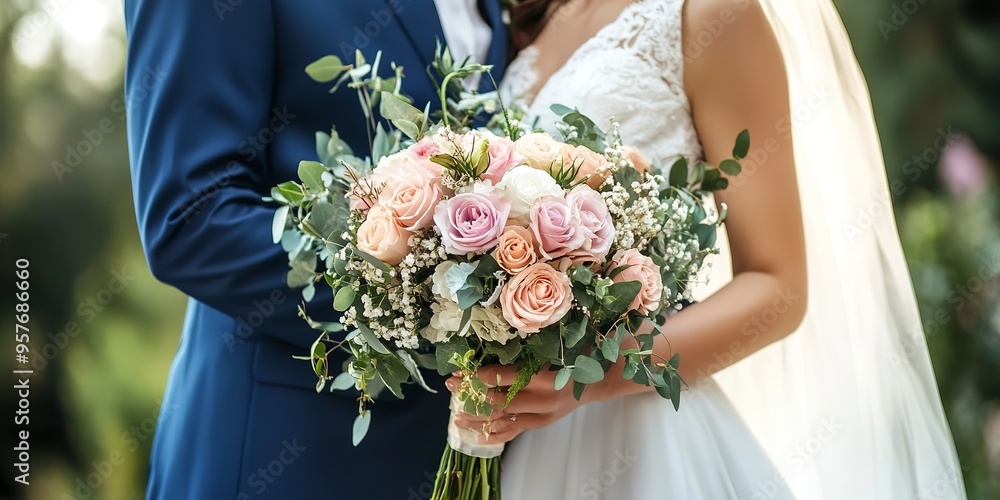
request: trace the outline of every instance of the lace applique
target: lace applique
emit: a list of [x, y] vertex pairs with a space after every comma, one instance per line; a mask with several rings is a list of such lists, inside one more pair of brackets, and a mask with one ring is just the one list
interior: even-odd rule
[[606, 125], [613, 116], [620, 123], [625, 142], [637, 147], [652, 158], [667, 162], [680, 155], [701, 159], [702, 153], [683, 83], [684, 62], [681, 38], [683, 0], [640, 0], [627, 6], [618, 17], [577, 49], [564, 64], [545, 82], [534, 96], [529, 95], [539, 78], [535, 69], [538, 47], [531, 46], [523, 50], [508, 68], [500, 89], [508, 99], [518, 100], [528, 108], [528, 122], [537, 118], [540, 128], [553, 131], [556, 118], [548, 108], [557, 103], [577, 107], [600, 125]]

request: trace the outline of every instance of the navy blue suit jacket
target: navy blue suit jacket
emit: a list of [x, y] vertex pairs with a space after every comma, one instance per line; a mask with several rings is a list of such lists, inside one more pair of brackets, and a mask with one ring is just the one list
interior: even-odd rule
[[[436, 396], [411, 387], [404, 402], [387, 395], [376, 402], [370, 435], [356, 449], [351, 443], [351, 427], [358, 405], [349, 393], [315, 393], [315, 378], [307, 362], [291, 359], [304, 353], [317, 334], [296, 316], [302, 294], [286, 287], [287, 256], [270, 238], [273, 207], [261, 201], [272, 186], [295, 177], [299, 160], [315, 158], [315, 132], [335, 126], [356, 151], [366, 151], [364, 123], [354, 92], [346, 88], [331, 96], [327, 85], [314, 82], [302, 71], [307, 64], [331, 52], [352, 63], [355, 49], [361, 49], [371, 61], [376, 51], [405, 68], [404, 90], [420, 104], [435, 98], [427, 71], [437, 39], [444, 39], [433, 0], [125, 0], [128, 53], [126, 83], [129, 140], [135, 204], [141, 238], [154, 277], [190, 295], [181, 343], [173, 363], [154, 441], [147, 497], [152, 499], [359, 498], [392, 499], [427, 498], [445, 440], [448, 398], [441, 379], [432, 381], [442, 389]], [[498, 80], [506, 57], [506, 36], [497, 0], [483, 0], [481, 8], [495, 32], [489, 60]], [[308, 308], [313, 311], [331, 310], [330, 290], [320, 290]]]

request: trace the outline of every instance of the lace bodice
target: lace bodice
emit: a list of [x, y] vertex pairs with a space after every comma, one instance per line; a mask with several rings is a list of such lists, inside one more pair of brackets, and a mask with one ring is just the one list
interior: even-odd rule
[[564, 64], [538, 90], [536, 96], [529, 95], [539, 77], [535, 69], [538, 47], [530, 46], [521, 51], [508, 68], [501, 86], [502, 94], [528, 107], [528, 123], [537, 118], [540, 128], [553, 132], [555, 116], [548, 108], [556, 103], [578, 108], [605, 130], [612, 116], [620, 123], [624, 143], [635, 146], [652, 159], [668, 162], [679, 155], [702, 159], [702, 150], [694, 126], [689, 103], [683, 85], [684, 64], [681, 39], [681, 24], [683, 0], [638, 0], [625, 8], [619, 16], [576, 50]]

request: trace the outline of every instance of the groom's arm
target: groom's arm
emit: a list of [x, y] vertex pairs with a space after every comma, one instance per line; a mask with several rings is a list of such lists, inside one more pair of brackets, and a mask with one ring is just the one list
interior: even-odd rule
[[[250, 153], [240, 146], [246, 138], [268, 128], [277, 106], [272, 102], [275, 39], [270, 1], [250, 0], [219, 14], [210, 0], [124, 0], [128, 45], [126, 92], [128, 107], [128, 133], [136, 212], [143, 245], [153, 276], [207, 305], [252, 325], [255, 333], [274, 334], [299, 344], [309, 344], [316, 336], [296, 314], [301, 294], [286, 287], [287, 254], [270, 239], [273, 208], [261, 200], [271, 186], [264, 151]], [[329, 290], [319, 286], [313, 304], [330, 304]]]

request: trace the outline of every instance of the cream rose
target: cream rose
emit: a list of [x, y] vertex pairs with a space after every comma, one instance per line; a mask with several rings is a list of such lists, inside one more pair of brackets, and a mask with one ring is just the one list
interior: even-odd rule
[[608, 269], [611, 270], [621, 266], [629, 266], [611, 279], [616, 282], [638, 281], [641, 285], [640, 291], [630, 304], [628, 310], [635, 310], [642, 314], [648, 314], [660, 308], [663, 289], [659, 267], [649, 257], [641, 254], [638, 250], [630, 249], [626, 250], [619, 250], [614, 256]]
[[530, 133], [521, 137], [514, 143], [515, 151], [523, 157], [524, 163], [534, 168], [548, 172], [557, 159], [564, 159], [567, 151], [566, 145], [555, 140], [547, 134], [543, 133]]
[[503, 197], [511, 202], [509, 218], [518, 225], [527, 226], [530, 220], [529, 213], [536, 200], [545, 196], [555, 196], [560, 197], [564, 194], [562, 189], [551, 175], [545, 171], [535, 169], [529, 166], [521, 165], [514, 168], [507, 172], [497, 186], [503, 193]]
[[357, 230], [357, 248], [389, 265], [398, 265], [410, 251], [408, 241], [412, 233], [402, 227], [394, 211], [387, 207], [378, 204], [368, 212], [366, 219]]
[[566, 315], [572, 306], [573, 295], [569, 277], [546, 263], [536, 263], [513, 276], [504, 286], [500, 296], [500, 302], [504, 317], [511, 326], [524, 333], [536, 333], [545, 327], [556, 323]]
[[538, 258], [534, 236], [531, 231], [525, 228], [516, 226], [508, 226], [500, 238], [497, 245], [492, 254], [502, 268], [511, 274], [515, 274], [537, 262]]

